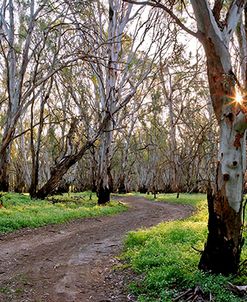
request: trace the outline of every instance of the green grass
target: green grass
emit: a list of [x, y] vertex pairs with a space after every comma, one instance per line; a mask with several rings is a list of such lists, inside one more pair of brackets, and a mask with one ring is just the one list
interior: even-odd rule
[[[196, 269], [201, 255], [192, 248], [194, 247], [199, 250], [203, 249], [207, 233], [207, 209], [206, 196], [202, 194], [181, 194], [178, 200], [175, 194], [160, 194], [157, 199], [159, 201], [167, 201], [176, 203], [189, 204], [195, 206], [197, 210], [192, 216], [184, 220], [162, 223], [152, 228], [129, 233], [125, 242], [125, 252], [124, 257], [134, 271], [142, 276], [141, 280], [137, 283], [131, 285], [131, 292], [138, 296], [138, 301], [145, 302], [168, 302], [185, 290], [199, 286], [205, 294], [212, 293], [215, 302], [239, 302], [244, 300], [232, 294], [227, 288], [228, 281], [234, 282], [241, 281], [233, 278], [206, 274]], [[246, 258], [247, 254], [247, 250], [245, 245], [242, 257]], [[246, 276], [242, 276], [242, 282], [247, 282]], [[147, 195], [150, 200], [154, 197]]]
[[[5, 233], [28, 227], [30, 228], [34, 228], [48, 224], [63, 223], [78, 218], [82, 218], [116, 214], [126, 210], [127, 208], [119, 202], [112, 202], [104, 206], [97, 206], [97, 199], [96, 195], [89, 192], [82, 192], [84, 193], [65, 194], [53, 197], [48, 200], [31, 200], [28, 194], [6, 193], [1, 199], [3, 203], [3, 207], [0, 208], [0, 233]], [[53, 204], [51, 200], [60, 201]]]

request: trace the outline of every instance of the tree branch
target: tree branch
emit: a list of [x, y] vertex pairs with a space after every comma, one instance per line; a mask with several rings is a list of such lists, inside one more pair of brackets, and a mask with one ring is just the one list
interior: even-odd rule
[[223, 7], [224, 0], [215, 0], [214, 6], [212, 11], [215, 18], [217, 22], [218, 24], [220, 20], [220, 14]]
[[183, 24], [179, 18], [167, 7], [163, 4], [156, 1], [154, 2], [144, 1], [128, 0], [124, 0], [122, 1], [138, 5], [148, 5], [152, 7], [155, 7], [163, 9], [165, 12], [169, 14], [169, 15], [176, 23], [178, 25], [185, 31], [191, 35], [197, 38], [199, 38], [199, 36], [198, 32], [195, 32], [191, 30]]
[[240, 16], [247, 2], [247, 0], [233, 0], [231, 4], [226, 17], [225, 24], [226, 24], [223, 31], [224, 36], [227, 43], [229, 43], [230, 40], [236, 28], [239, 21]]

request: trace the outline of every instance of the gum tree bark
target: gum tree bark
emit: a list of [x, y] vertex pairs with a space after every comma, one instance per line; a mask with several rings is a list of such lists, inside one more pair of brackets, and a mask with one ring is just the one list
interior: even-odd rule
[[122, 46], [122, 41], [121, 41], [125, 27], [129, 20], [132, 7], [132, 5], [128, 4], [123, 7], [120, 0], [109, 0], [109, 14], [108, 37], [107, 36], [108, 44], [108, 65], [106, 71], [105, 89], [101, 89], [101, 98], [102, 118], [108, 112], [112, 118], [108, 120], [106, 127], [100, 141], [100, 146], [98, 163], [99, 163], [98, 169], [97, 188], [98, 204], [104, 204], [110, 201], [110, 195], [113, 186], [111, 172], [112, 144], [113, 131], [114, 127], [113, 113], [116, 109], [118, 98], [117, 86], [119, 81], [119, 61], [121, 56]]
[[[199, 268], [216, 273], [228, 274], [237, 272], [240, 259], [241, 248], [243, 244], [242, 233], [242, 213], [244, 173], [246, 168], [246, 157], [245, 150], [246, 148], [245, 133], [247, 126], [245, 113], [241, 105], [236, 103], [234, 99], [235, 98], [238, 81], [232, 71], [231, 59], [229, 47], [229, 43], [238, 23], [245, 5], [247, 1], [233, 1], [230, 7], [225, 20], [225, 26], [222, 28], [219, 17], [222, 6], [221, 4], [216, 11], [216, 5], [213, 11], [210, 9], [208, 1], [202, 0], [191, 0], [197, 22], [199, 38], [203, 45], [206, 54], [209, 85], [213, 107], [219, 124], [220, 132], [220, 140], [218, 160], [215, 182], [208, 192], [208, 208], [209, 212], [208, 231], [209, 231], [207, 241], [199, 263]], [[220, 1], [215, 1], [218, 6]]]

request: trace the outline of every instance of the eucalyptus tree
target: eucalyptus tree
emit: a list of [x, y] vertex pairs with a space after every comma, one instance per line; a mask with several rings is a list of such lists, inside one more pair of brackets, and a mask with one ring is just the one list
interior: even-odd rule
[[66, 44], [62, 38], [63, 34], [69, 29], [64, 25], [67, 12], [67, 7], [59, 3], [57, 5], [52, 1], [47, 1], [31, 0], [30, 2], [24, 1], [7, 0], [1, 2], [0, 15], [0, 45], [1, 49], [0, 60], [3, 67], [1, 74], [3, 81], [3, 85], [6, 85], [6, 99], [3, 103], [2, 107], [5, 112], [5, 124], [2, 130], [2, 134], [0, 146], [0, 190], [8, 190], [8, 166], [10, 159], [11, 144], [15, 136], [17, 123], [21, 124], [20, 118], [34, 101], [39, 98], [45, 86], [52, 76], [59, 70], [75, 61], [75, 57], [71, 56], [69, 49], [65, 49]]
[[[219, 151], [217, 170], [215, 180], [208, 192], [209, 221], [208, 226], [209, 231], [206, 245], [201, 257], [199, 267], [203, 270], [226, 274], [237, 272], [240, 259], [241, 248], [243, 244], [242, 231], [243, 187], [246, 157], [245, 151], [246, 110], [244, 107], [243, 99], [239, 96], [237, 91], [241, 90], [240, 81], [234, 68], [233, 58], [230, 45], [236, 31], [238, 24], [245, 21], [243, 18], [243, 11], [246, 5], [246, 0], [235, 0], [226, 2], [219, 0], [212, 1], [202, 0], [190, 0], [196, 22], [197, 32], [188, 27], [186, 22], [178, 17], [174, 11], [173, 3], [169, 1], [145, 1], [146, 4], [162, 9], [175, 20], [175, 21], [181, 28], [201, 42], [204, 48], [207, 62], [207, 70], [209, 87], [213, 108], [220, 128]], [[128, 2], [142, 4], [143, 6], [144, 2], [128, 0]], [[241, 45], [245, 48], [245, 42]], [[245, 33], [242, 38], [246, 39]]]
[[[107, 48], [108, 57], [105, 63], [107, 66], [104, 72], [100, 66], [92, 66], [100, 80], [98, 80], [100, 97], [100, 105], [102, 112], [102, 119], [108, 111], [111, 116], [117, 105], [117, 98], [122, 97], [117, 90], [117, 83], [119, 75], [120, 64], [122, 48], [122, 42], [121, 42], [125, 28], [130, 19], [131, 10], [133, 5], [128, 4], [123, 7], [121, 1], [117, 0], [109, 0], [109, 16], [107, 34]], [[97, 186], [98, 204], [104, 204], [110, 200], [110, 193], [112, 190], [112, 179], [110, 170], [112, 153], [112, 139], [114, 124], [114, 118], [112, 117], [108, 122], [101, 137], [100, 142], [99, 158], [98, 163], [99, 164], [97, 180]], [[132, 90], [130, 96], [133, 95], [134, 90]], [[105, 82], [103, 78], [103, 77], [105, 77]]]
[[[188, 191], [198, 190], [195, 182], [200, 183], [205, 182], [209, 179], [207, 174], [198, 172], [203, 169], [207, 171], [207, 166], [202, 167], [202, 162], [198, 162], [200, 158], [204, 157], [206, 153], [203, 144], [207, 142], [206, 135], [211, 124], [207, 109], [209, 96], [207, 85], [205, 79], [206, 73], [204, 65], [204, 59], [200, 53], [200, 49], [195, 49], [193, 53], [189, 52], [185, 53], [183, 49], [189, 46], [185, 44], [178, 44], [177, 49], [169, 59], [161, 58], [160, 65], [161, 97], [167, 110], [168, 120], [167, 119], [169, 134], [169, 151], [164, 154], [166, 161], [166, 168], [165, 175], [169, 183], [168, 187], [171, 192]], [[205, 137], [201, 146], [198, 142], [199, 137]], [[213, 149], [209, 156], [213, 157]], [[198, 102], [198, 96], [200, 96], [200, 102]], [[201, 151], [201, 156], [198, 155]]]
[[[30, 93], [27, 89], [24, 93], [23, 89], [24, 77], [26, 73], [29, 60], [31, 39], [34, 27], [34, 23], [42, 8], [42, 5], [35, 9], [35, 1], [31, 1], [28, 14], [25, 14], [24, 9], [28, 8], [20, 5], [20, 14], [17, 16], [15, 12], [18, 4], [11, 0], [8, 1], [3, 1], [1, 7], [0, 23], [1, 29], [1, 37], [0, 41], [1, 45], [2, 55], [1, 61], [4, 60], [5, 66], [5, 71], [7, 75], [6, 83], [8, 87], [7, 92], [8, 96], [7, 109], [6, 108], [7, 113], [5, 125], [3, 132], [0, 151], [0, 189], [4, 191], [8, 191], [8, 173], [7, 168], [10, 155], [10, 144], [14, 134], [17, 121], [20, 116], [27, 97]], [[19, 28], [16, 28], [17, 20], [18, 18]], [[23, 34], [26, 37], [23, 39]]]
[[246, 157], [245, 148], [246, 150], [245, 131], [247, 127], [245, 112], [242, 107], [242, 105], [235, 102], [239, 82], [232, 66], [230, 49], [229, 45], [241, 17], [246, 1], [232, 1], [227, 13], [224, 26], [222, 23], [221, 11], [223, 10], [223, 2], [216, 1], [213, 11], [210, 7], [208, 2], [204, 1], [191, 1], [197, 22], [198, 30], [197, 36], [203, 45], [206, 53], [209, 85], [214, 110], [220, 127], [220, 140], [219, 153], [216, 182], [208, 194], [209, 216], [209, 232], [206, 245], [200, 261], [199, 267], [206, 270], [211, 270], [215, 272], [228, 273], [234, 273], [238, 270], [238, 266], [240, 259], [241, 248], [243, 243], [242, 234], [242, 217], [243, 195], [243, 187]]
[[[133, 5], [129, 4], [124, 4], [119, 0], [108, 0], [109, 10], [109, 19], [103, 19], [102, 14], [98, 14], [93, 17], [97, 20], [99, 36], [99, 40], [105, 42], [105, 46], [97, 51], [98, 56], [105, 59], [91, 64], [94, 74], [96, 95], [99, 99], [101, 119], [104, 119], [107, 113], [111, 116], [105, 129], [103, 134], [100, 138], [100, 143], [98, 157], [97, 191], [99, 204], [104, 204], [110, 200], [110, 193], [112, 188], [111, 163], [113, 148], [112, 142], [114, 134], [114, 129], [121, 127], [122, 113], [127, 104], [130, 104], [135, 94], [140, 90], [146, 80], [151, 74], [153, 62], [155, 61], [159, 52], [163, 45], [158, 43], [152, 47], [150, 43], [146, 47], [147, 52], [142, 51], [146, 39], [150, 34], [153, 40], [161, 40], [162, 33], [159, 31], [154, 31], [155, 23], [158, 19], [158, 14], [150, 14], [148, 19], [140, 16], [140, 9], [136, 11], [132, 10]], [[98, 10], [103, 11], [102, 5], [99, 5]]]

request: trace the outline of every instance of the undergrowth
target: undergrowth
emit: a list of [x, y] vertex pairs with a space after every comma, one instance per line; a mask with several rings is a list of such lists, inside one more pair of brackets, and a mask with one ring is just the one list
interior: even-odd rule
[[[138, 297], [138, 301], [145, 302], [169, 302], [183, 292], [191, 288], [199, 287], [207, 295], [211, 294], [214, 302], [237, 302], [244, 301], [243, 299], [234, 295], [228, 288], [228, 282], [234, 283], [239, 282], [247, 282], [247, 277], [243, 275], [237, 278], [206, 274], [198, 270], [197, 266], [199, 261], [200, 255], [199, 251], [203, 249], [207, 233], [207, 209], [206, 196], [202, 194], [181, 194], [178, 200], [175, 194], [160, 194], [157, 199], [159, 201], [166, 201], [192, 205], [197, 209], [192, 216], [184, 220], [162, 223], [152, 228], [139, 230], [128, 234], [125, 241], [125, 249], [124, 257], [134, 271], [142, 276], [140, 281], [131, 285], [130, 291]], [[243, 250], [242, 258], [246, 258], [247, 254], [246, 245]], [[154, 197], [150, 196], [147, 198], [151, 199]]]
[[1, 194], [0, 221], [0, 233], [5, 233], [27, 227], [32, 228], [55, 223], [62, 223], [76, 218], [91, 217], [116, 214], [127, 209], [123, 204], [113, 201], [105, 206], [97, 206], [97, 199], [96, 195], [89, 192], [84, 192], [82, 193], [76, 193], [59, 195], [51, 197], [47, 200], [31, 200], [28, 194], [23, 194], [11, 193]]

